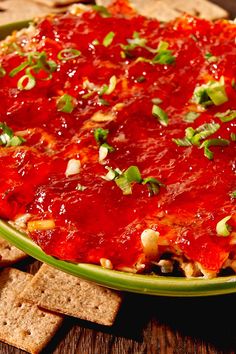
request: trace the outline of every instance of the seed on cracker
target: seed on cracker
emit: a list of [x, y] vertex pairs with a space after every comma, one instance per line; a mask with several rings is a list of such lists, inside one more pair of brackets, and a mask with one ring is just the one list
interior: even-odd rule
[[3, 267], [11, 265], [16, 263], [19, 262], [27, 257], [28, 257], [25, 253], [13, 246], [6, 241], [4, 239], [0, 238], [0, 267]]
[[30, 304], [19, 299], [19, 295], [31, 280], [33, 276], [15, 269], [7, 268], [0, 272], [0, 341], [4, 342], [33, 354], [36, 354], [40, 352], [52, 338], [62, 322], [62, 317], [40, 309], [35, 305]]
[[109, 289], [91, 283], [53, 268], [45, 264], [43, 264], [30, 283], [26, 287], [21, 296], [23, 300], [35, 303], [40, 307], [50, 310], [93, 322], [104, 325], [111, 326], [115, 319], [121, 303], [121, 297], [119, 293]]

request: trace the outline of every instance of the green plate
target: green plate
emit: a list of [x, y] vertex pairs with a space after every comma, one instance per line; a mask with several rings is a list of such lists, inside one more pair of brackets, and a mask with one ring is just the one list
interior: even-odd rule
[[[50, 256], [46, 255], [39, 246], [38, 246], [24, 234], [16, 230], [6, 222], [0, 220], [0, 232], [1, 236], [15, 246], [34, 258], [46, 263], [68, 273], [111, 288], [119, 290], [151, 295], [172, 296], [183, 296], [187, 297], [194, 296], [206, 296], [232, 293], [236, 292], [236, 276], [220, 277], [213, 279], [202, 279], [204, 278], [193, 279], [148, 275], [131, 274], [118, 271], [104, 269], [96, 265], [84, 264], [76, 264], [66, 261], [62, 261]], [[27, 22], [20, 22], [0, 27], [0, 39], [8, 35], [14, 30], [19, 29], [27, 25]]]

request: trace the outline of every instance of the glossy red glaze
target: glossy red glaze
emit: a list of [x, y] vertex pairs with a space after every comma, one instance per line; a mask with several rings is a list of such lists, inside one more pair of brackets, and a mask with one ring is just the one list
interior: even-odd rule
[[[230, 139], [230, 133], [236, 133], [235, 120], [225, 123], [214, 117], [215, 113], [236, 108], [236, 92], [230, 83], [236, 76], [236, 26], [225, 21], [212, 23], [190, 17], [186, 17], [169, 24], [161, 24], [157, 21], [139, 16], [116, 16], [104, 18], [92, 10], [80, 16], [66, 15], [46, 18], [37, 25], [37, 33], [26, 47], [30, 50], [47, 53], [49, 59], [56, 61], [57, 69], [49, 80], [36, 79], [36, 86], [28, 91], [18, 91], [17, 84], [22, 72], [11, 78], [8, 74], [0, 80], [0, 121], [6, 122], [15, 132], [30, 129], [25, 135], [26, 143], [19, 147], [11, 148], [2, 147], [0, 151], [1, 180], [0, 189], [0, 214], [2, 218], [12, 219], [25, 212], [31, 213], [33, 219], [55, 219], [56, 229], [31, 233], [31, 237], [48, 253], [62, 259], [80, 262], [99, 263], [100, 258], [110, 259], [115, 268], [132, 267], [143, 255], [140, 236], [144, 229], [151, 228], [160, 231], [160, 239], [167, 239], [169, 243], [167, 250], [183, 253], [188, 259], [199, 262], [207, 269], [218, 271], [231, 250], [230, 237], [220, 237], [216, 235], [216, 224], [222, 218], [235, 212], [235, 200], [229, 195], [235, 189], [236, 145], [232, 140], [227, 147], [210, 147], [214, 154], [214, 160], [208, 160], [198, 146], [179, 147], [171, 139], [184, 137], [186, 128], [190, 126], [195, 128], [205, 123], [214, 121], [222, 126], [212, 137]], [[190, 109], [196, 109], [191, 100], [195, 86], [211, 80], [218, 80], [224, 75], [229, 102], [219, 106], [210, 106], [192, 123], [184, 122], [184, 116]], [[158, 195], [150, 196], [147, 187], [137, 183], [133, 185], [132, 195], [125, 196], [114, 182], [101, 179], [107, 172], [105, 166], [124, 170], [133, 165], [138, 166], [143, 177], [153, 176], [165, 184]], [[133, 58], [121, 58], [121, 44], [126, 44], [136, 30], [150, 48], [156, 48], [161, 41], [167, 41], [176, 59], [174, 64], [165, 65], [136, 62], [137, 57], [153, 58], [153, 54], [140, 47], [132, 51]], [[117, 85], [110, 95], [103, 95], [109, 106], [102, 105], [96, 92], [90, 98], [82, 98], [88, 91], [82, 87], [85, 79], [99, 86], [108, 84], [112, 74], [117, 77]], [[100, 126], [109, 130], [107, 142], [115, 148], [115, 152], [109, 154], [103, 165], [98, 162], [98, 146], [93, 136], [94, 129]], [[71, 114], [57, 111], [56, 101], [64, 92], [76, 98], [78, 104]], [[152, 98], [159, 98], [163, 101], [159, 105], [169, 115], [169, 123], [167, 127], [162, 126], [152, 114]], [[0, 62], [7, 74], [25, 59], [15, 52], [0, 56]], [[77, 175], [65, 177], [66, 165], [71, 158], [80, 159], [82, 165], [81, 172]], [[61, 61], [56, 57], [63, 48], [75, 48], [81, 52], [80, 56], [72, 60]], [[100, 124], [90, 120], [96, 111], [107, 113], [113, 111], [114, 120]], [[112, 42], [107, 48], [102, 45], [103, 39], [112, 30], [115, 34]], [[208, 62], [204, 56], [209, 52], [218, 57], [218, 62]], [[86, 187], [84, 191], [75, 190], [78, 183]], [[112, 109], [118, 103], [124, 106], [118, 110]], [[97, 39], [100, 45], [91, 44]], [[146, 80], [138, 82], [141, 76]]]

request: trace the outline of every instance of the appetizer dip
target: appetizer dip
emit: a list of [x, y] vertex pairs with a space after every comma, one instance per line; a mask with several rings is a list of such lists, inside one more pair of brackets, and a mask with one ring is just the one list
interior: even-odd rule
[[209, 277], [236, 272], [236, 184], [235, 180], [236, 164], [236, 24], [225, 20], [214, 23], [187, 16], [166, 24], [138, 15], [124, 3], [118, 1], [112, 8], [94, 6], [81, 13], [50, 16], [35, 21], [28, 29], [15, 33], [0, 44], [0, 166], [1, 170], [0, 199], [0, 217], [11, 222], [36, 242], [46, 253], [63, 260], [99, 264], [106, 268], [134, 272], [166, 274], [194, 277]]

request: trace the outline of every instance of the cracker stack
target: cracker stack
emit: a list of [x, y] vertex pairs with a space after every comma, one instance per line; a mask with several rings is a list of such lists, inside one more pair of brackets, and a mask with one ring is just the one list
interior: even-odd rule
[[[122, 298], [119, 293], [99, 286], [73, 276], [64, 273], [45, 264], [43, 264], [34, 276], [14, 268], [7, 268], [0, 270], [0, 341], [9, 344], [33, 354], [39, 353], [55, 335], [58, 328], [62, 325], [64, 316], [71, 316], [99, 324], [109, 326], [113, 325], [121, 304]], [[0, 267], [12, 265], [28, 257], [28, 256], [4, 240], [0, 238]]]

